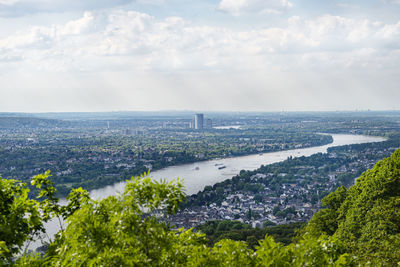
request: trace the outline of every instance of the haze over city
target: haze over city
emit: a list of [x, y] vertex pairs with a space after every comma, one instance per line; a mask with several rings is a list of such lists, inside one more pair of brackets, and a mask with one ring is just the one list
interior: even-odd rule
[[0, 112], [17, 112], [151, 110], [269, 111], [356, 110], [384, 110], [399, 109], [400, 91], [398, 87], [400, 76], [400, 0], [341, 1], [259, 0], [206, 0], [202, 1], [148, 0], [83, 1], [73, 0], [0, 0]]

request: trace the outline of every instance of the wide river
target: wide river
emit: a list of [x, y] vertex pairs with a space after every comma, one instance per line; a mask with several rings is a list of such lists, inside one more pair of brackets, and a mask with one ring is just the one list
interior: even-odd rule
[[[151, 172], [150, 176], [156, 179], [164, 179], [168, 181], [175, 178], [179, 178], [183, 180], [185, 188], [187, 194], [191, 194], [196, 193], [208, 185], [214, 185], [215, 183], [223, 181], [239, 174], [240, 170], [255, 170], [261, 166], [283, 161], [290, 157], [309, 156], [318, 153], [326, 153], [329, 147], [340, 146], [344, 145], [365, 143], [385, 141], [386, 139], [381, 137], [365, 136], [361, 135], [331, 134], [333, 138], [333, 142], [327, 145], [322, 146], [282, 151], [267, 153], [212, 160], [175, 166], [169, 167], [159, 170]], [[113, 185], [104, 187], [90, 192], [93, 198], [100, 198], [115, 194], [117, 192], [122, 192], [126, 183], [121, 182]], [[223, 166], [227, 168], [218, 169]]]
[[[385, 141], [387, 139], [380, 137], [366, 136], [360, 135], [338, 134], [330, 134], [333, 138], [333, 142], [327, 145], [314, 147], [290, 150], [259, 154], [255, 154], [244, 156], [211, 160], [200, 162], [169, 167], [159, 170], [151, 172], [149, 175], [155, 179], [163, 179], [168, 181], [177, 178], [182, 179], [184, 184], [186, 193], [190, 195], [201, 190], [206, 186], [220, 182], [239, 174], [240, 170], [255, 170], [261, 166], [283, 161], [290, 157], [310, 156], [317, 153], [326, 153], [328, 148], [338, 146], [354, 144], [368, 143]], [[90, 191], [91, 196], [96, 199], [103, 198], [123, 191], [126, 182], [120, 182], [113, 185]], [[52, 236], [60, 229], [57, 221], [54, 220], [46, 224], [47, 235]], [[35, 249], [41, 243], [36, 242], [30, 245], [30, 249]], [[65, 199], [60, 202], [65, 204]], [[222, 170], [218, 168], [225, 166]]]

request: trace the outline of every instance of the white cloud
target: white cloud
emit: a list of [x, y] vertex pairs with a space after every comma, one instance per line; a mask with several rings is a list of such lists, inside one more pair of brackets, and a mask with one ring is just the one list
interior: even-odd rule
[[68, 0], [0, 0], [0, 16], [22, 16], [28, 14], [44, 12], [61, 12], [72, 11], [93, 10], [105, 8], [116, 7], [134, 2], [134, 0]]
[[69, 22], [61, 29], [62, 35], [78, 35], [87, 33], [90, 29], [91, 26], [93, 26], [94, 18], [93, 14], [90, 12], [85, 12], [82, 18], [72, 21]]
[[383, 39], [381, 40], [398, 41], [400, 38], [400, 21], [396, 24], [391, 24], [385, 25], [377, 32], [377, 36], [381, 38]]
[[26, 31], [0, 39], [1, 62], [20, 61], [24, 69], [40, 69], [45, 71], [78, 72], [92, 72], [108, 70], [166, 71], [199, 70], [244, 70], [270, 68], [283, 70], [294, 69], [319, 69], [343, 66], [347, 68], [377, 68], [396, 65], [400, 55], [393, 53], [400, 42], [400, 23], [388, 24], [366, 20], [358, 20], [328, 15], [309, 20], [298, 17], [291, 17], [285, 27], [270, 27], [251, 30], [235, 30], [225, 27], [197, 26], [179, 17], [169, 17], [161, 20], [144, 13], [120, 10], [108, 12], [85, 12], [81, 18], [63, 24], [44, 27], [35, 26]]
[[18, 2], [20, 0], [0, 0], [0, 5], [3, 5], [10, 6]]
[[[0, 18], [3, 26], [0, 37], [0, 108], [4, 110], [15, 110], [14, 105], [31, 110], [37, 108], [37, 103], [50, 102], [42, 105], [48, 110], [76, 108], [80, 110], [95, 109], [240, 109], [244, 110], [259, 109], [336, 109], [353, 107], [357, 103], [371, 103], [377, 99], [383, 104], [378, 107], [392, 107], [384, 103], [395, 103], [400, 96], [398, 88], [400, 63], [400, 21], [393, 22], [394, 16], [384, 22], [367, 19], [351, 18], [349, 9], [345, 11], [348, 17], [328, 15], [313, 17], [304, 17], [302, 11], [293, 8], [290, 12], [286, 12], [292, 5], [289, 1], [269, 0], [219, 0], [219, 9], [237, 16], [246, 15], [240, 18], [209, 14], [204, 18], [205, 9], [187, 12], [187, 7], [176, 8], [176, 2], [168, 2], [172, 6], [152, 9], [155, 5], [164, 4], [166, 0], [136, 0], [140, 4], [151, 4], [143, 9], [152, 11], [152, 15], [127, 9], [136, 5], [117, 7], [133, 0], [0, 0], [0, 15], [14, 15], [45, 11], [52, 14], [39, 14], [18, 18]], [[251, 15], [287, 13], [282, 16], [263, 17], [247, 20]], [[215, 11], [215, 6], [208, 1], [203, 1], [200, 7]], [[287, 18], [287, 14], [299, 12], [300, 16]], [[193, 22], [185, 18], [193, 15]], [[313, 14], [320, 12], [313, 9]], [[79, 11], [81, 16], [75, 17]]]
[[218, 9], [222, 11], [227, 12], [235, 16], [238, 16], [247, 13], [256, 13], [260, 14], [267, 13], [271, 13], [278, 14], [285, 10], [292, 7], [293, 5], [292, 3], [286, 0], [222, 0], [219, 4]]
[[136, 0], [137, 3], [142, 4], [164, 4], [166, 0]]
[[368, 43], [361, 43], [361, 41], [367, 40], [372, 38], [372, 34], [380, 27], [379, 23], [373, 22], [366, 20], [357, 20], [340, 17], [339, 16], [325, 15], [312, 20], [304, 20], [297, 17], [292, 17], [289, 21], [291, 31], [303, 33], [306, 36], [318, 44], [319, 47], [328, 49], [343, 48], [351, 48], [356, 43], [363, 45], [371, 45]]
[[337, 6], [341, 8], [348, 9], [356, 9], [360, 8], [360, 6], [352, 4], [346, 3], [338, 3]]

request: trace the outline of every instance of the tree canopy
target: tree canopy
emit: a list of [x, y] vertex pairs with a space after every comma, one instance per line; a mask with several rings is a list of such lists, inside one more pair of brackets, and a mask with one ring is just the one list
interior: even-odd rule
[[322, 210], [315, 214], [305, 230], [315, 236], [326, 234], [341, 240], [350, 252], [357, 256], [358, 261], [368, 263], [375, 265], [395, 265], [400, 262], [400, 150], [397, 150], [392, 156], [377, 163], [374, 168], [363, 173], [357, 180], [356, 184], [348, 189], [341, 187], [323, 199], [323, 203], [327, 208]]

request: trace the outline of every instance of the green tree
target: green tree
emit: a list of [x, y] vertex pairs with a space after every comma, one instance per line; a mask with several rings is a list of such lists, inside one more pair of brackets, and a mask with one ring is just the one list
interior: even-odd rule
[[29, 199], [28, 195], [30, 191], [26, 184], [16, 180], [8, 180], [0, 178], [0, 264], [11, 264], [14, 257], [18, 254], [22, 253], [25, 257], [20, 257], [17, 262], [19, 264], [33, 266], [42, 259], [36, 254], [26, 254], [31, 240], [39, 238], [40, 234], [44, 232], [44, 223], [48, 221], [53, 217], [57, 218], [60, 222], [60, 227], [62, 228], [61, 220], [66, 218], [79, 209], [82, 203], [88, 201], [89, 197], [88, 193], [80, 188], [72, 190], [68, 197], [69, 203], [65, 206], [58, 205], [59, 199], [55, 197], [56, 191], [52, 182], [48, 179], [51, 175], [49, 170], [32, 178], [31, 184], [39, 190], [37, 200]]
[[44, 231], [42, 216], [39, 203], [36, 201], [28, 198], [29, 189], [28, 189], [26, 184], [16, 180], [7, 180], [0, 178], [0, 263], [11, 263], [13, 256], [20, 252], [25, 242], [32, 239], [34, 235]]

